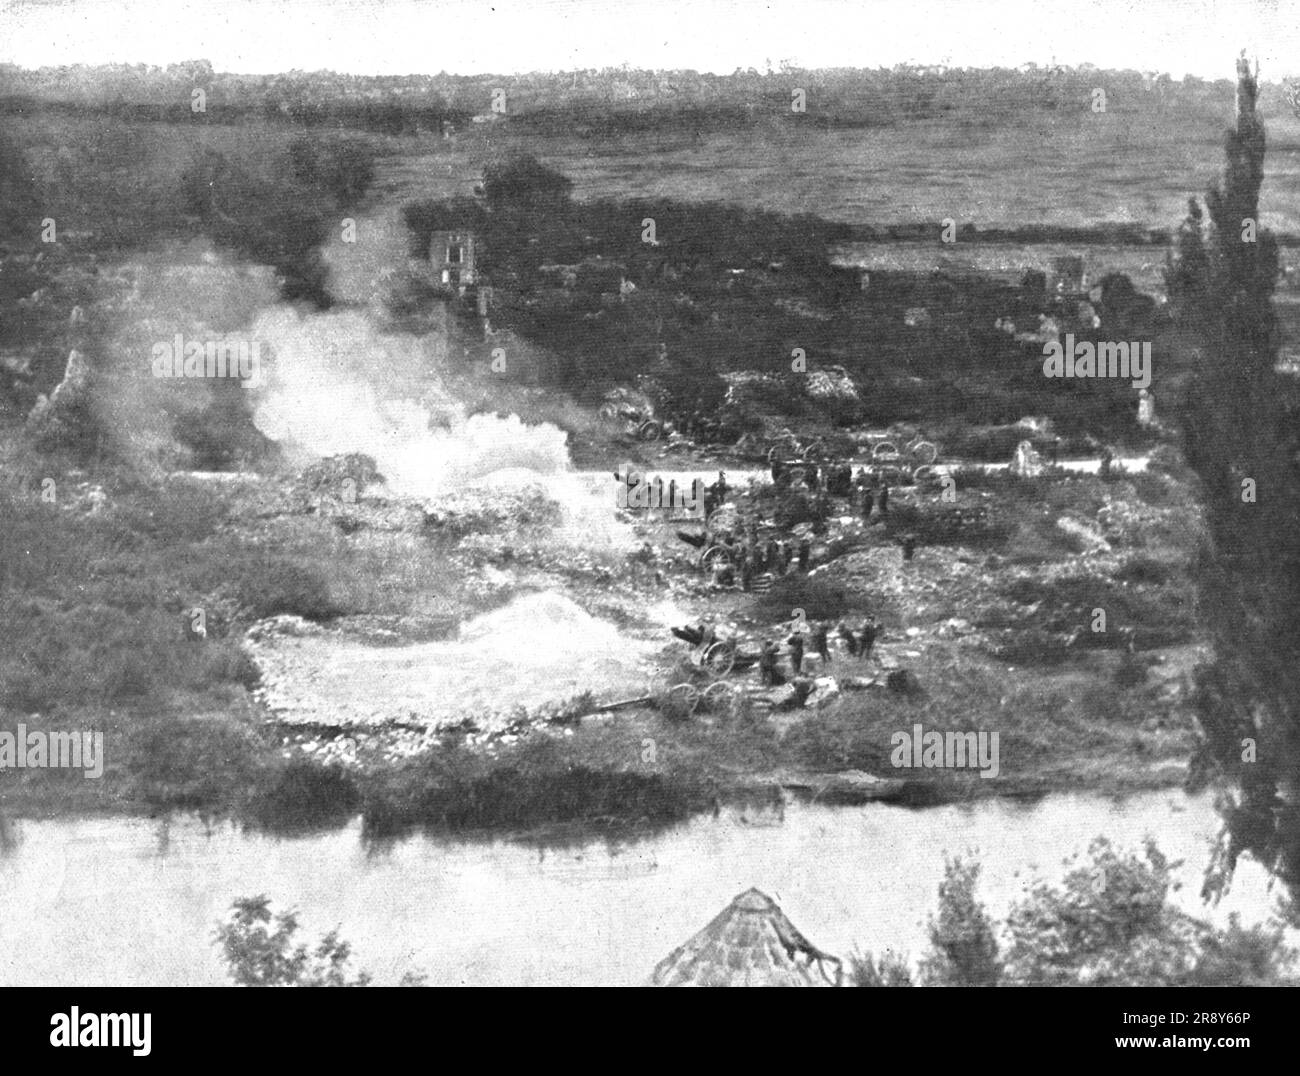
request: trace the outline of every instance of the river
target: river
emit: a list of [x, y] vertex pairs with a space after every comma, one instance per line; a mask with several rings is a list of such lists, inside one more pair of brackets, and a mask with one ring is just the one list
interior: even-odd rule
[[1244, 861], [1232, 893], [1209, 911], [1198, 901], [1201, 875], [1218, 822], [1208, 798], [1165, 792], [1115, 800], [1061, 793], [1031, 805], [1002, 801], [914, 810], [879, 803], [855, 808], [790, 805], [781, 820], [769, 813], [724, 810], [719, 818], [701, 817], [646, 840], [614, 845], [598, 840], [557, 850], [504, 841], [410, 838], [378, 849], [362, 841], [359, 821], [338, 831], [301, 838], [278, 838], [188, 819], [11, 820], [0, 849], [0, 985], [219, 985], [227, 981], [211, 933], [234, 898], [266, 893], [280, 907], [296, 906], [310, 939], [336, 926], [354, 946], [356, 967], [372, 971], [378, 984], [396, 983], [406, 971], [424, 971], [433, 985], [633, 985], [643, 982], [657, 961], [703, 926], [740, 891], [755, 885], [774, 896], [796, 925], [818, 945], [843, 956], [857, 947], [921, 953], [945, 854], [978, 848], [985, 866], [979, 887], [992, 913], [999, 918], [1039, 871], [1056, 879], [1063, 860], [1098, 834], [1135, 849], [1148, 833], [1173, 860], [1184, 859], [1176, 902], [1188, 911], [1220, 921], [1236, 909], [1247, 922], [1265, 917], [1271, 902], [1262, 869]]

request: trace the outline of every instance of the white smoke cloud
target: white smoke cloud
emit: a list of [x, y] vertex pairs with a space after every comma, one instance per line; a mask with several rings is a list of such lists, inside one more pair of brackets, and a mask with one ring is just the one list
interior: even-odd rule
[[438, 337], [380, 333], [367, 313], [354, 310], [313, 315], [281, 306], [258, 317], [251, 334], [271, 352], [262, 388], [254, 390], [254, 421], [267, 437], [300, 454], [320, 457], [358, 451], [373, 456], [395, 493], [432, 498], [452, 485], [459, 486], [504, 470], [521, 468], [533, 474], [559, 474], [569, 469], [565, 432], [550, 424], [526, 425], [515, 415], [469, 414], [438, 374], [445, 361], [445, 343]]

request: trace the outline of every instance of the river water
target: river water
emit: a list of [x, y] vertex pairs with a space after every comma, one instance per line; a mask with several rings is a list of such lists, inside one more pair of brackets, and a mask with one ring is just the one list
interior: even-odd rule
[[277, 838], [189, 819], [18, 820], [7, 823], [0, 853], [0, 985], [221, 985], [226, 979], [211, 933], [234, 898], [266, 893], [279, 907], [296, 906], [310, 939], [336, 926], [354, 946], [356, 966], [373, 972], [377, 983], [395, 983], [406, 971], [424, 971], [432, 984], [634, 985], [644, 981], [657, 961], [707, 923], [735, 895], [753, 885], [767, 891], [817, 945], [843, 956], [857, 947], [921, 954], [945, 854], [978, 848], [984, 866], [980, 893], [997, 918], [1029, 886], [1035, 871], [1057, 879], [1062, 860], [1102, 833], [1121, 846], [1137, 847], [1148, 833], [1172, 859], [1184, 859], [1176, 901], [1187, 910], [1219, 922], [1235, 909], [1249, 922], [1266, 917], [1272, 899], [1259, 866], [1243, 862], [1233, 892], [1214, 910], [1198, 903], [1201, 874], [1218, 822], [1208, 798], [1168, 792], [1113, 801], [1091, 796], [1057, 794], [1030, 806], [1003, 801], [914, 810], [881, 804], [852, 808], [788, 805], [783, 816], [726, 809], [718, 818], [702, 817], [649, 839], [614, 846], [598, 840], [562, 849], [540, 849], [517, 843], [410, 838], [376, 850], [361, 840], [359, 821], [339, 831], [302, 838]]

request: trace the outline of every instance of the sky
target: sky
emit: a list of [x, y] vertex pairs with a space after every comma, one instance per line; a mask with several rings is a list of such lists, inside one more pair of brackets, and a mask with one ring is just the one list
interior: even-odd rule
[[0, 61], [34, 67], [78, 63], [166, 63], [207, 58], [217, 70], [241, 73], [328, 69], [359, 74], [512, 73], [629, 66], [729, 73], [737, 68], [778, 66], [785, 60], [804, 67], [876, 67], [907, 63], [970, 67], [1092, 63], [1098, 67], [1233, 79], [1235, 57], [1242, 47], [1259, 60], [1266, 81], [1300, 75], [1300, 0], [217, 0], [215, 0], [0, 0]]

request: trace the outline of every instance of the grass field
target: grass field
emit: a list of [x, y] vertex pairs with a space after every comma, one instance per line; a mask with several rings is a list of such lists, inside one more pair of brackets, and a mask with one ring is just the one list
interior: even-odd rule
[[[386, 176], [387, 187], [405, 198], [466, 193], [491, 155], [516, 149], [533, 153], [575, 180], [575, 198], [664, 196], [689, 201], [729, 201], [785, 213], [811, 212], [831, 220], [858, 223], [952, 219], [982, 227], [1039, 224], [1082, 226], [1113, 220], [1172, 229], [1185, 215], [1188, 195], [1200, 195], [1217, 174], [1222, 132], [1231, 115], [1094, 114], [1082, 107], [1077, 113], [1029, 117], [1026, 123], [984, 127], [951, 120], [924, 120], [899, 126], [831, 131], [790, 127], [667, 139], [659, 134], [596, 140], [501, 133], [460, 137], [453, 142], [414, 140], [397, 144], [403, 155]], [[1283, 111], [1270, 113], [1263, 224], [1275, 230], [1300, 233], [1300, 120]]]

